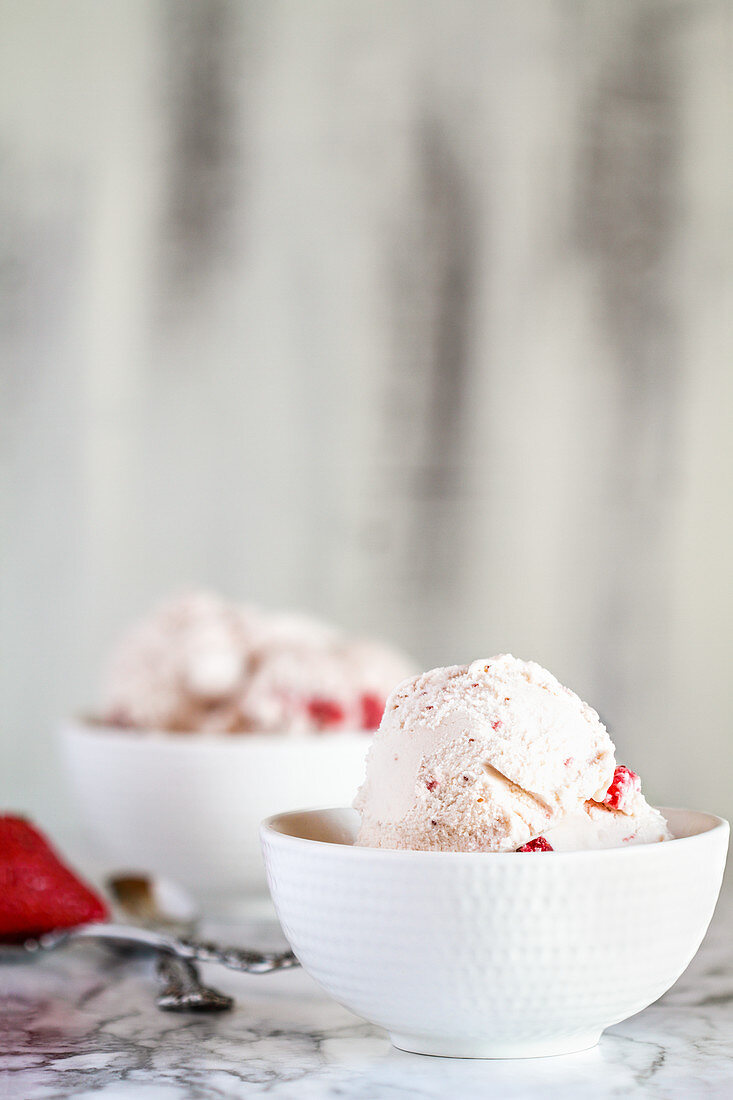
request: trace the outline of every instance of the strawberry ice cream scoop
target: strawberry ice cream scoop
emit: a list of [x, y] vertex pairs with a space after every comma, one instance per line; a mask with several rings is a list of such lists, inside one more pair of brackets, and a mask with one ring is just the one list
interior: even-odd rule
[[327, 624], [306, 616], [268, 612], [255, 607], [233, 605], [208, 592], [192, 592], [166, 602], [135, 626], [123, 638], [111, 664], [102, 707], [104, 718], [111, 724], [132, 729], [154, 729], [178, 732], [238, 733], [243, 732], [302, 734], [364, 729], [372, 732], [379, 723], [386, 698], [393, 686], [415, 669], [408, 657], [380, 643], [349, 638]]
[[[399, 685], [387, 701], [384, 717], [368, 755], [366, 777], [354, 803], [362, 818], [357, 843], [364, 846], [461, 851], [551, 851], [572, 844], [580, 826], [579, 847], [598, 847], [597, 836], [620, 817], [625, 822], [621, 837], [615, 823], [610, 833], [619, 841], [639, 831], [633, 818], [651, 811], [641, 795], [637, 777], [628, 769], [616, 767], [613, 743], [595, 711], [540, 666], [506, 654], [466, 665], [435, 669]], [[573, 835], [555, 837], [555, 829], [568, 820], [575, 823]]]

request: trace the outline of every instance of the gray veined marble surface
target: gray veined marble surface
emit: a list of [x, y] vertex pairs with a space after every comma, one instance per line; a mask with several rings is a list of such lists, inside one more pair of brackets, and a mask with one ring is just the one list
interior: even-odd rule
[[[0, 1096], [5, 1100], [49, 1100], [90, 1097], [100, 1100], [193, 1100], [264, 1095], [302, 1100], [325, 1097], [365, 1100], [411, 1097], [558, 1098], [588, 1097], [731, 1098], [733, 1094], [733, 884], [729, 883], [701, 951], [675, 987], [654, 1006], [608, 1031], [597, 1048], [579, 1055], [526, 1061], [469, 1061], [423, 1057], [394, 1050], [383, 1032], [363, 1022], [327, 998], [304, 972], [295, 971], [264, 977], [251, 977], [210, 970], [206, 977], [238, 997], [236, 1012], [216, 1018], [167, 1015], [154, 1008], [151, 964], [117, 957], [96, 948], [80, 947], [31, 963], [3, 965], [0, 1064]], [[263, 929], [254, 925], [243, 933], [257, 940]]]

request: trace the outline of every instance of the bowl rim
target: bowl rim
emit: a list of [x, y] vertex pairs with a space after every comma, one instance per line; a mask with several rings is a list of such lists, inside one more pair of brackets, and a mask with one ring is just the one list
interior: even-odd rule
[[363, 742], [366, 751], [376, 730], [343, 729], [330, 731], [294, 733], [290, 732], [240, 731], [228, 733], [198, 730], [176, 731], [145, 727], [125, 727], [113, 725], [89, 715], [66, 717], [56, 724], [59, 735], [91, 740], [106, 741], [138, 746], [155, 744], [182, 745], [190, 749], [204, 745], [212, 745], [232, 748], [247, 745], [300, 745], [308, 743], [330, 744], [346, 740]]
[[[279, 819], [294, 816], [341, 813], [345, 810], [357, 811], [350, 807], [328, 807], [286, 811], [270, 816], [260, 824], [260, 836], [263, 843], [267, 840], [311, 851], [319, 849], [354, 853], [346, 858], [408, 860], [416, 858], [422, 861], [484, 861], [490, 855], [492, 864], [498, 859], [503, 863], [525, 853], [515, 852], [466, 852], [378, 848], [311, 839], [280, 832], [274, 825]], [[679, 850], [679, 846], [700, 843], [703, 838], [718, 837], [728, 839], [731, 824], [725, 819], [709, 812], [679, 807], [657, 807], [665, 817], [669, 814], [691, 814], [708, 819], [708, 826], [688, 837], [674, 837], [670, 840], [610, 848], [544, 852], [542, 856], [558, 860], [633, 858], [646, 858], [641, 853]], [[538, 865], [546, 865], [544, 860]]]

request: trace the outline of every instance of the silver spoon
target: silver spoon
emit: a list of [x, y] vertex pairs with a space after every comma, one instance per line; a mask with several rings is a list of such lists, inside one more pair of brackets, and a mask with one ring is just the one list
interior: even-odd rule
[[[299, 966], [299, 962], [290, 950], [265, 952], [233, 947], [223, 947], [208, 941], [199, 940], [191, 935], [197, 923], [198, 909], [181, 887], [163, 879], [152, 880], [140, 875], [124, 875], [108, 880], [110, 892], [123, 912], [134, 919], [134, 925], [89, 925], [84, 928], [101, 931], [114, 928], [116, 934], [121, 930], [134, 934], [136, 943], [149, 943], [191, 961], [218, 963], [230, 969], [251, 973], [262, 973]], [[157, 936], [156, 944], [149, 939], [140, 937], [141, 931], [145, 937]], [[63, 932], [48, 934], [62, 936]], [[84, 929], [73, 930], [82, 933]]]
[[93, 939], [121, 944], [145, 946], [161, 951], [166, 951], [182, 959], [199, 962], [215, 962], [235, 971], [259, 974], [298, 966], [299, 962], [291, 951], [279, 952], [261, 952], [233, 947], [222, 947], [210, 942], [178, 937], [169, 933], [122, 924], [100, 923], [46, 933], [37, 939], [25, 941], [22, 946], [29, 953], [54, 949], [64, 944], [81, 939]]
[[[26, 940], [19, 948], [29, 955], [52, 949], [77, 940], [92, 939], [119, 945], [151, 948], [159, 953], [159, 974], [167, 983], [157, 1002], [160, 1007], [167, 1010], [197, 1009], [219, 1011], [229, 1008], [234, 1004], [231, 998], [201, 985], [195, 966], [195, 962], [215, 962], [233, 970], [257, 974], [299, 966], [298, 961], [291, 951], [279, 952], [259, 952], [231, 947], [225, 947], [192, 938], [185, 934], [193, 925], [195, 908], [191, 905], [191, 912], [181, 921], [180, 914], [171, 930], [118, 923], [96, 923], [48, 933], [37, 938]], [[144, 909], [151, 913], [156, 894], [160, 894], [164, 884], [137, 876], [117, 876], [117, 895], [126, 896], [129, 914]], [[136, 889], [138, 897], [135, 906], [131, 900], [132, 894]], [[138, 883], [135, 888], [128, 884], [132, 878]], [[146, 881], [150, 884], [147, 889], [140, 884]], [[126, 887], [118, 884], [128, 879]], [[183, 892], [179, 890], [179, 897], [184, 897]]]

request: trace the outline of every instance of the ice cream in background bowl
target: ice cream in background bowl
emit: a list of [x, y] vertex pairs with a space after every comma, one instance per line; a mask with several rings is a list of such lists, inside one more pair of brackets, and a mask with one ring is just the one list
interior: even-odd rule
[[368, 753], [364, 777], [352, 808], [281, 814], [263, 823], [262, 837], [269, 884], [282, 927], [301, 963], [345, 1007], [388, 1030], [395, 1045], [412, 1052], [471, 1057], [524, 1057], [575, 1052], [594, 1045], [605, 1028], [641, 1010], [668, 990], [694, 956], [710, 921], [721, 884], [728, 841], [728, 824], [712, 815], [684, 810], [659, 811], [646, 803], [637, 774], [616, 760], [614, 745], [596, 712], [539, 665], [503, 655], [467, 665], [436, 669], [400, 683], [388, 698], [382, 722]]
[[257, 733], [299, 735], [339, 731], [373, 731], [379, 724], [387, 695], [413, 668], [413, 662], [400, 652], [384, 644], [348, 636], [327, 623], [303, 615], [269, 612], [255, 606], [231, 604], [209, 592], [193, 592], [166, 602], [128, 630], [114, 652], [105, 679], [101, 710], [104, 723], [126, 729], [162, 730], [184, 734], [197, 733], [245, 734]]
[[415, 667], [407, 657], [385, 644], [353, 637], [317, 619], [234, 604], [208, 592], [192, 592], [165, 602], [125, 633], [108, 663], [100, 705], [94, 718], [65, 722], [60, 732], [61, 749], [74, 801], [86, 832], [92, 857], [107, 868], [130, 868], [175, 879], [211, 904], [267, 892], [257, 832], [261, 819], [276, 810], [348, 801], [363, 772], [364, 756], [390, 690]]

